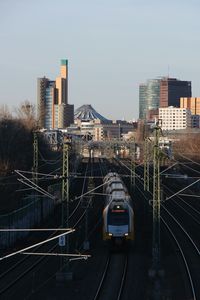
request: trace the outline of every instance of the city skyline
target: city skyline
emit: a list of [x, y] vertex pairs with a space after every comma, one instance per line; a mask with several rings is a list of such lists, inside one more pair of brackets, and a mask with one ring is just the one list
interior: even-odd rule
[[168, 76], [192, 82], [192, 96], [200, 97], [200, 71], [198, 67], [200, 39], [198, 32], [198, 13], [200, 5], [197, 0], [187, 1], [178, 0], [161, 3], [155, 0], [150, 3], [146, 0], [140, 1], [101, 1], [64, 1], [60, 0], [56, 2], [44, 0], [42, 2], [21, 0], [17, 2], [13, 0], [4, 1], [0, 3], [1, 28], [0, 33], [2, 43], [0, 61], [0, 104], [7, 104], [12, 107], [18, 105], [26, 99], [35, 104], [37, 96], [37, 78], [47, 76], [50, 80], [57, 77], [60, 59], [65, 58], [69, 60], [69, 103], [74, 104], [75, 109], [84, 104], [90, 104], [100, 113], [109, 119], [128, 119], [139, 118], [139, 84], [144, 82], [148, 79]]
[[60, 75], [54, 80], [50, 80], [46, 77], [38, 78], [37, 81], [37, 119], [38, 117], [40, 127], [45, 128], [63, 128], [68, 126], [74, 122], [74, 105], [70, 105], [68, 102], [68, 60], [64, 59], [61, 59], [60, 64]]

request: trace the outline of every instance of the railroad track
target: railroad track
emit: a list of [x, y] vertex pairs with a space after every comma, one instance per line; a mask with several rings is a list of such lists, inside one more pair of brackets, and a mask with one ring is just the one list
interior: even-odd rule
[[[13, 287], [22, 279], [34, 269], [38, 266], [43, 262], [48, 263], [49, 259], [49, 257], [43, 256], [38, 258], [28, 255], [18, 261], [17, 262], [15, 257], [11, 258], [12, 263], [12, 266], [8, 268], [8, 269], [1, 273], [0, 277], [1, 281], [0, 286], [0, 295], [1, 299], [10, 299], [5, 294]], [[56, 243], [54, 242], [47, 246], [47, 245], [41, 247], [41, 246], [37, 247], [32, 251], [35, 252], [39, 250], [43, 252], [53, 252], [57, 247], [57, 241]], [[80, 205], [81, 201], [80, 198], [73, 210], [70, 214], [69, 218], [70, 220], [75, 217], [75, 215]], [[79, 215], [75, 222], [74, 220], [73, 222], [73, 226], [71, 227], [77, 227], [79, 223], [80, 223], [84, 216], [84, 213], [80, 214]], [[54, 231], [50, 236], [44, 238], [49, 238], [59, 232]], [[86, 180], [84, 180], [84, 185], [85, 185], [86, 184]], [[85, 173], [86, 174], [87, 172], [87, 167]], [[84, 190], [84, 186], [83, 187], [82, 191]], [[15, 274], [15, 276], [12, 275]], [[88, 168], [88, 163], [87, 166]], [[4, 268], [6, 267], [5, 265]]]
[[183, 227], [177, 220], [169, 210], [164, 207], [161, 208], [166, 212], [162, 215], [161, 219], [163, 223], [169, 232], [173, 239], [177, 247], [183, 263], [185, 271], [185, 277], [187, 277], [188, 282], [186, 291], [188, 295], [187, 294], [188, 299], [192, 299], [195, 300], [200, 299], [199, 280], [200, 282], [200, 250], [193, 239]]
[[[181, 269], [184, 269], [184, 281], [187, 282], [186, 294], [187, 299], [194, 299], [192, 300], [200, 299], [200, 291], [199, 287], [200, 275], [200, 261], [199, 234], [199, 230], [194, 230], [194, 223], [198, 229], [199, 227], [199, 211], [192, 205], [191, 205], [178, 196], [177, 196], [162, 204], [161, 216], [161, 220], [168, 231], [174, 242], [174, 248], [178, 249], [178, 254], [176, 250], [175, 252], [181, 257], [182, 261], [182, 265]], [[171, 195], [181, 189], [181, 187], [176, 185], [174, 180], [171, 186], [170, 184], [170, 196]], [[137, 176], [138, 182], [142, 192], [142, 181]], [[190, 230], [186, 229], [191, 223]], [[129, 163], [125, 164], [129, 167]], [[165, 187], [166, 191], [169, 188]], [[139, 169], [138, 172], [139, 175]]]
[[[191, 196], [186, 198], [188, 201], [184, 200], [182, 194], [181, 196], [177, 195], [169, 200], [165, 201], [162, 205], [169, 210], [176, 218], [183, 227], [186, 228], [189, 233], [193, 238], [197, 245], [200, 246], [199, 232], [200, 228], [200, 212], [194, 205], [194, 201], [196, 201], [195, 194], [194, 197], [191, 193]], [[172, 191], [171, 188], [165, 187], [165, 190], [169, 190], [171, 195]], [[191, 205], [192, 200], [194, 200], [192, 204]]]
[[123, 295], [123, 289], [125, 284], [128, 262], [128, 255], [125, 253], [111, 253], [113, 254], [109, 254], [106, 262], [104, 270], [102, 274], [101, 279], [94, 297], [93, 300], [121, 300]]

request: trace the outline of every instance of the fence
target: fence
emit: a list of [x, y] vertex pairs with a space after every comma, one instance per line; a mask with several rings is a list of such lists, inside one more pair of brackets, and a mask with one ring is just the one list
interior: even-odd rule
[[[16, 210], [8, 214], [2, 215], [0, 217], [0, 228], [4, 229], [20, 228], [18, 229], [27, 228], [34, 228], [38, 226], [54, 209], [55, 201], [49, 198], [41, 196], [37, 196], [37, 198], [33, 198], [36, 197], [32, 195], [27, 197], [26, 198], [28, 204], [19, 209]], [[30, 233], [28, 231], [24, 232], [0, 232], [0, 249], [8, 248], [14, 245], [18, 240], [23, 239]]]
[[[48, 187], [48, 192], [53, 195], [54, 195], [55, 199], [54, 200], [45, 196], [34, 195], [30, 195], [20, 200], [23, 207], [8, 214], [0, 215], [0, 228], [5, 229], [20, 228], [18, 229], [27, 228], [35, 228], [49, 216], [53, 212], [55, 205], [61, 203], [61, 183], [57, 183]], [[18, 240], [26, 238], [29, 234], [28, 230], [25, 232], [21, 231], [15, 232], [0, 232], [0, 249], [5, 249], [10, 247], [14, 245]], [[79, 158], [74, 161], [73, 168], [75, 174], [81, 161], [81, 157], [77, 157]], [[71, 184], [72, 178], [69, 179], [69, 185]]]

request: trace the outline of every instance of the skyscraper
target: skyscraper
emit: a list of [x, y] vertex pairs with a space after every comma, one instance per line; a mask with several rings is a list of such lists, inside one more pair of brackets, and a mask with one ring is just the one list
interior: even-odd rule
[[192, 92], [191, 91], [191, 81], [182, 81], [175, 78], [171, 78], [165, 77], [167, 78], [162, 78], [160, 81], [160, 102], [159, 107], [167, 107], [169, 106], [180, 107], [180, 98], [183, 97], [191, 97]]
[[61, 60], [60, 72], [60, 76], [56, 78], [56, 87], [58, 91], [58, 104], [63, 104], [61, 103], [68, 104], [68, 60], [64, 59]]
[[56, 96], [55, 81], [50, 81], [48, 78], [44, 77], [42, 78], [38, 78], [37, 81], [37, 91], [38, 89], [37, 96], [37, 115], [39, 122], [39, 127], [42, 128], [48, 128], [52, 127], [53, 117], [54, 105], [56, 101]]
[[148, 111], [158, 109], [159, 105], [160, 95], [160, 80], [158, 79], [150, 79], [152, 80], [148, 80], [146, 84], [141, 84], [139, 88], [139, 118], [142, 119], [146, 119], [147, 117]]
[[39, 126], [42, 128], [52, 129], [57, 128], [63, 128], [69, 126], [74, 120], [74, 106], [69, 104], [68, 103], [68, 60], [62, 58], [61, 62], [60, 75], [55, 81], [50, 80], [46, 77], [38, 78], [37, 85], [38, 92], [37, 95], [37, 110], [38, 114]]
[[140, 84], [139, 87], [139, 119], [145, 119], [146, 117], [146, 92], [147, 86], [144, 84]]
[[173, 78], [164, 77], [162, 78], [149, 80], [144, 84], [139, 85], [139, 118], [144, 119], [151, 120], [157, 114], [158, 116], [158, 107], [167, 107], [169, 106], [180, 107], [180, 97], [191, 97], [191, 81], [183, 81]]

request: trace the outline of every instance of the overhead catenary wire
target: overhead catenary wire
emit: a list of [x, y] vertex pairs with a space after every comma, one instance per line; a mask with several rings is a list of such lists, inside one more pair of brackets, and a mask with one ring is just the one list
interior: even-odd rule
[[181, 193], [182, 192], [195, 184], [200, 181], [200, 179], [199, 179], [194, 182], [185, 187], [172, 195], [166, 198], [165, 201], [167, 201], [174, 197], [175, 196]]
[[186, 156], [183, 155], [179, 153], [179, 155], [183, 157], [184, 158], [185, 158], [195, 164], [199, 165], [200, 167], [200, 163], [196, 162], [195, 161], [191, 159]]
[[[165, 199], [165, 202], [169, 200], [175, 196], [180, 195], [186, 196], [186, 195], [186, 194], [181, 194], [181, 192], [187, 189], [195, 184], [200, 181], [199, 177], [190, 177], [193, 178], [198, 178], [198, 180], [197, 180], [184, 188], [180, 190], [174, 194], [170, 196]], [[191, 194], [192, 195], [188, 195], [187, 196], [199, 197], [200, 197], [200, 196]], [[167, 170], [167, 169], [165, 170], [159, 174], [161, 174], [162, 173], [164, 176], [163, 172]], [[138, 175], [138, 179], [141, 180], [142, 182], [143, 178], [142, 181], [141, 179]], [[182, 198], [179, 199], [183, 200]], [[128, 166], [127, 168], [129, 169]], [[188, 178], [190, 178], [189, 176]]]
[[[130, 171], [131, 171], [131, 167], [130, 169], [127, 165], [123, 164], [125, 163], [119, 162]], [[139, 175], [135, 173], [135, 176], [141, 179], [141, 175]], [[138, 166], [136, 168], [140, 166], [138, 164]], [[126, 175], [129, 176], [131, 175]], [[142, 180], [144, 180], [143, 178]]]
[[[166, 199], [165, 201], [169, 200], [173, 197], [185, 190], [189, 188], [191, 186], [195, 184], [200, 181], [200, 179], [197, 180], [189, 185], [183, 189], [179, 191], [175, 194], [167, 198]], [[179, 161], [174, 159], [172, 160], [176, 162], [171, 166], [159, 173], [162, 174], [168, 170], [173, 167], [177, 164], [179, 164]], [[193, 163], [194, 163], [200, 166], [200, 163], [198, 163], [185, 156], [181, 155], [183, 157], [187, 159]], [[181, 164], [186, 166], [184, 167], [186, 167], [198, 173], [200, 173], [200, 172], [188, 166], [183, 163]], [[200, 178], [198, 177], [190, 177], [193, 178]], [[160, 151], [164, 154], [165, 154], [162, 150]], [[123, 165], [125, 166], [130, 170], [125, 164]]]
[[[193, 168], [188, 166], [188, 163], [184, 162], [181, 162], [173, 158], [172, 161], [177, 162], [175, 163], [183, 165], [187, 168], [190, 169], [195, 172], [198, 173], [200, 173], [200, 172]], [[195, 164], [199, 165], [200, 167], [200, 163], [198, 163], [194, 161], [187, 157], [180, 154], [179, 155]], [[164, 154], [164, 153], [162, 150], [161, 152]]]
[[61, 159], [62, 155], [59, 155], [58, 159], [57, 157], [56, 160], [53, 160], [53, 162], [49, 162], [50, 160], [45, 159], [41, 153], [42, 152], [38, 151], [40, 156], [42, 159], [42, 160], [46, 162], [46, 164], [55, 164]]
[[54, 200], [55, 200], [55, 197], [44, 190], [38, 186], [36, 185], [34, 186], [28, 183], [23, 181], [22, 179], [18, 179], [19, 182], [23, 183], [28, 186], [36, 190], [42, 194]]
[[[48, 174], [37, 172], [37, 175], [40, 175], [48, 177], [54, 177], [58, 175], [51, 175], [51, 173]], [[30, 174], [32, 175], [34, 173], [30, 171], [16, 170], [14, 171], [18, 173], [21, 172], [19, 173]]]
[[[25, 181], [21, 179], [18, 179], [18, 181], [19, 181], [30, 187], [34, 188], [34, 189], [43, 194], [52, 199], [55, 199], [55, 197], [40, 187], [35, 183], [33, 182], [22, 174], [17, 170], [16, 169], [16, 173], [19, 175], [24, 179], [25, 179]], [[28, 183], [29, 181], [31, 183]], [[28, 182], [26, 182], [27, 180]]]
[[167, 210], [167, 212], [171, 217], [178, 225], [186, 235], [194, 247], [198, 254], [199, 255], [200, 255], [200, 251], [197, 246], [192, 239], [189, 234], [178, 221], [169, 211], [166, 207], [162, 205], [163, 208], [166, 212]]
[[10, 254], [6, 255], [2, 257], [0, 257], [0, 261], [11, 257], [26, 251], [40, 245], [44, 244], [48, 242], [56, 239], [62, 236], [64, 236], [75, 231], [75, 229], [70, 229], [70, 230], [66, 232], [53, 237], [42, 241], [38, 243], [32, 245], [22, 249], [14, 252]]
[[[137, 177], [139, 181], [140, 180], [142, 184], [144, 179], [142, 178], [140, 178], [142, 177], [138, 175]], [[121, 164], [125, 166], [129, 171], [131, 169], [126, 165], [120, 161]], [[174, 166], [175, 165], [171, 166], [165, 170], [161, 172], [160, 171], [160, 175], [162, 173], [164, 176], [163, 172], [164, 174], [164, 171], [165, 171]], [[182, 190], [179, 190], [181, 191], [177, 192], [178, 195]], [[171, 196], [171, 197], [175, 196], [175, 194]], [[188, 185], [185, 189], [189, 187]], [[168, 200], [169, 200], [169, 198], [165, 199]], [[190, 185], [196, 184], [194, 183]], [[176, 164], [179, 162], [174, 163]], [[200, 180], [199, 178], [198, 182]], [[140, 191], [141, 193], [141, 190]]]
[[71, 201], [77, 200], [89, 194], [98, 189], [106, 184], [112, 180], [110, 180], [102, 184], [87, 192], [83, 194], [82, 194]]
[[181, 196], [187, 197], [191, 197], [191, 196], [195, 198], [200, 198], [200, 195], [188, 194], [178, 194]]
[[183, 164], [185, 168], [189, 169], [198, 174], [200, 174], [200, 171], [197, 170], [189, 166], [187, 165], [189, 164]]
[[[188, 267], [187, 261], [186, 260], [182, 249], [178, 243], [178, 246], [179, 248], [185, 263], [189, 276], [190, 279], [193, 292], [193, 295], [195, 295], [193, 284], [190, 273]], [[174, 238], [176, 241], [177, 244], [178, 242], [174, 234], [171, 229], [170, 230], [168, 225], [164, 220], [162, 216], [161, 215], [161, 219], [164, 225], [169, 229], [171, 234]], [[137, 189], [141, 192], [146, 200], [148, 200], [147, 198], [141, 190], [139, 188], [137, 184]], [[164, 208], [164, 204], [162, 204], [163, 209]], [[151, 203], [149, 203], [151, 206], [152, 207]], [[193, 298], [196, 299], [196, 297]], [[198, 251], [196, 248], [195, 249]]]
[[[71, 260], [77, 259], [81, 259], [78, 257], [76, 258], [72, 258]], [[57, 228], [56, 230], [58, 230]], [[22, 254], [22, 253], [21, 252], [21, 254]]]
[[23, 253], [19, 253], [23, 255], [28, 255], [43, 256], [59, 256], [68, 257], [81, 258], [86, 259], [90, 257], [91, 257], [91, 255], [83, 254], [79, 254], [63, 253], [52, 253], [46, 252], [48, 253], [44, 252], [45, 253], [41, 252], [21, 252]]
[[0, 232], [18, 232], [35, 231], [33, 232], [41, 231], [39, 232], [44, 231], [44, 232], [47, 231], [62, 231], [71, 230], [71, 228], [11, 228], [7, 229], [3, 228], [0, 228]]

